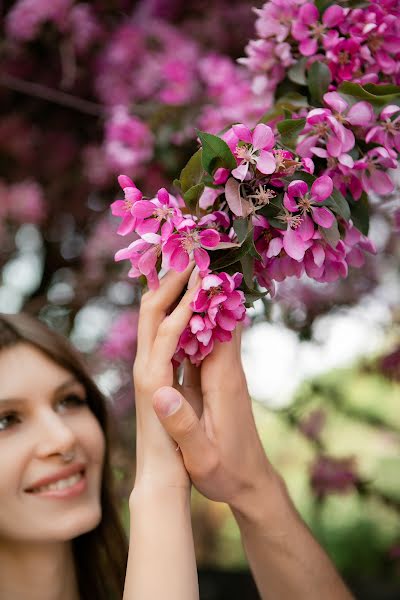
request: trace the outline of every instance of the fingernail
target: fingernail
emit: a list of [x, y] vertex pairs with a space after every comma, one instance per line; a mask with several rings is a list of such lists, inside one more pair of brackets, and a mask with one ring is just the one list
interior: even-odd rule
[[175, 390], [171, 389], [164, 389], [160, 394], [159, 392], [156, 402], [159, 414], [163, 417], [166, 417], [171, 415], [177, 411], [181, 404], [181, 398], [179, 394]]

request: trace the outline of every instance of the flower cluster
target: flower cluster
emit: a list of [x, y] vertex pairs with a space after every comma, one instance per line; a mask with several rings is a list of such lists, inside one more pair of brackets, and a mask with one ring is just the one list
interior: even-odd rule
[[335, 90], [343, 81], [350, 81], [362, 84], [371, 83], [380, 83], [400, 84], [400, 8], [397, 0], [382, 2], [378, 0], [370, 0], [356, 8], [346, 8], [339, 4], [333, 4], [320, 12], [315, 3], [304, 0], [269, 0], [259, 9], [254, 9], [257, 15], [256, 30], [259, 38], [251, 40], [246, 48], [247, 57], [240, 60], [255, 74], [254, 85], [259, 92], [266, 93], [271, 100], [277, 86], [285, 77], [289, 69], [289, 75], [296, 83], [300, 82], [305, 70], [315, 62], [323, 63], [328, 67], [331, 77], [331, 89]]

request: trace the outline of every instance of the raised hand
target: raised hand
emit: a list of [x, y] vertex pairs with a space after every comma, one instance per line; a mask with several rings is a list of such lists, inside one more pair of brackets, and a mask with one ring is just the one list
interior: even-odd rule
[[[165, 429], [180, 447], [185, 466], [195, 487], [204, 495], [212, 500], [228, 502], [233, 508], [239, 508], [254, 490], [271, 482], [276, 483], [277, 477], [264, 452], [256, 427], [240, 355], [241, 339], [241, 330], [237, 327], [230, 342], [217, 343], [211, 354], [203, 360], [202, 365], [198, 368], [186, 362], [182, 386], [163, 386], [154, 394], [153, 401], [154, 408]], [[180, 399], [180, 404], [172, 414], [166, 415], [166, 406]]]
[[176, 446], [158, 420], [152, 407], [152, 397], [156, 390], [163, 386], [172, 386], [174, 377], [172, 359], [181, 333], [192, 315], [190, 305], [197, 288], [197, 284], [187, 291], [175, 309], [167, 315], [172, 305], [174, 305], [185, 286], [193, 269], [194, 262], [182, 273], [170, 270], [161, 280], [159, 289], [147, 292], [143, 295], [140, 310], [138, 329], [138, 348], [133, 370], [136, 404], [137, 442], [137, 466], [135, 486], [146, 481], [159, 483], [176, 487], [190, 487], [190, 480], [179, 453], [174, 450]]

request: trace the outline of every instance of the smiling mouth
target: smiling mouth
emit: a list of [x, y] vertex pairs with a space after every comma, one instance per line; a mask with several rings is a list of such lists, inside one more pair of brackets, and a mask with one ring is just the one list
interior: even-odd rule
[[33, 494], [38, 494], [43, 492], [52, 491], [60, 491], [67, 490], [74, 487], [78, 483], [82, 480], [85, 475], [85, 470], [83, 470], [78, 473], [64, 479], [61, 479], [56, 482], [35, 488], [30, 489], [26, 492]]

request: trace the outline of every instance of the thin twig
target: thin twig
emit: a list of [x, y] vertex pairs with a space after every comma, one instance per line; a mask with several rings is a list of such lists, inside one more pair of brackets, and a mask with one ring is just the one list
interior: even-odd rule
[[7, 74], [2, 74], [0, 77], [0, 84], [10, 89], [54, 103], [94, 116], [101, 116], [105, 113], [102, 105], [94, 103], [61, 91], [48, 87], [44, 85], [20, 79]]

